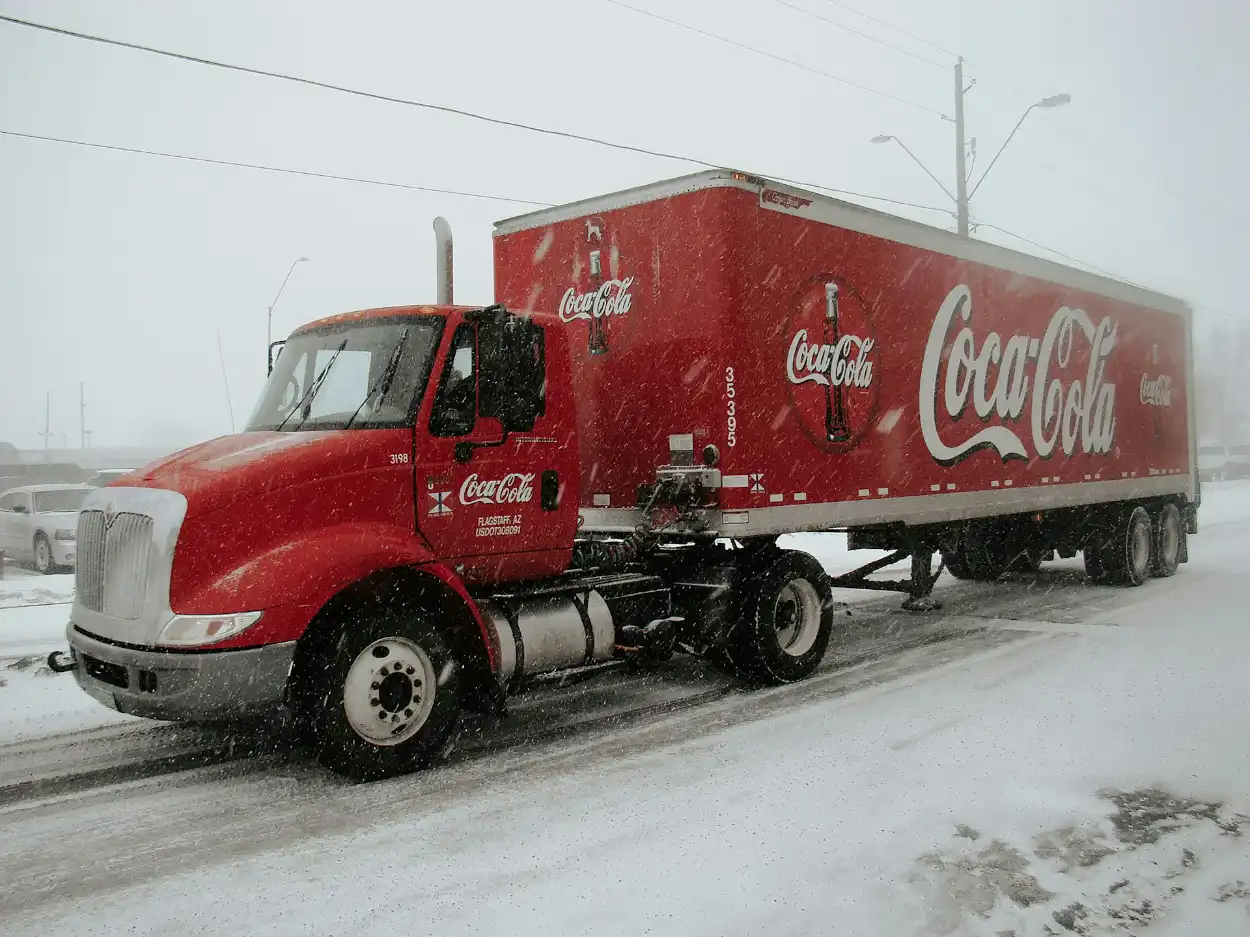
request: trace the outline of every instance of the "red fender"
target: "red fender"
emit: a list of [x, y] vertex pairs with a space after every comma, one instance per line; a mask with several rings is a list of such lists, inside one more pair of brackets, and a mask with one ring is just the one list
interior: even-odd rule
[[498, 664], [491, 628], [457, 574], [434, 556], [428, 545], [405, 529], [385, 523], [361, 522], [315, 528], [245, 556], [226, 557], [234, 551], [213, 536], [199, 536], [189, 523], [177, 546], [178, 556], [170, 589], [171, 608], [178, 614], [219, 614], [263, 610], [264, 616], [254, 625], [233, 638], [211, 645], [215, 649], [242, 648], [297, 640], [328, 601], [344, 589], [374, 573], [393, 568], [417, 568], [451, 589], [466, 605], [479, 628], [492, 672]]

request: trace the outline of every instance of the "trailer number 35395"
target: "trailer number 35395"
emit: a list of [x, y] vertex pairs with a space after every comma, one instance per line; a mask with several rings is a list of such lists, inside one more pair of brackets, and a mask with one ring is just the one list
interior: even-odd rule
[[727, 402], [727, 444], [730, 448], [736, 446], [736, 430], [737, 426], [736, 411], [736, 393], [733, 367], [725, 367], [725, 394]]

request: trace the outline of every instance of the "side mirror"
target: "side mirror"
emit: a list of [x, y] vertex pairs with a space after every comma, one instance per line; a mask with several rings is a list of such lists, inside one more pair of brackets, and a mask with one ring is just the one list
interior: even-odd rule
[[545, 331], [530, 319], [514, 315], [499, 307], [491, 307], [484, 311], [478, 334], [481, 371], [479, 382], [479, 415], [499, 418], [506, 431], [531, 431], [536, 418], [545, 411]]
[[28, 510], [26, 506], [21, 504], [16, 504], [12, 509], [13, 513], [23, 514], [27, 514]]

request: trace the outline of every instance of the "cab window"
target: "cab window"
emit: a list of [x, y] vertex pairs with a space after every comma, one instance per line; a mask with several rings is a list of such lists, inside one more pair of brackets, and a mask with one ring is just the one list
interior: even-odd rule
[[442, 375], [430, 420], [430, 431], [433, 435], [443, 437], [463, 436], [471, 432], [475, 424], [477, 409], [476, 338], [474, 326], [462, 323], [455, 332]]

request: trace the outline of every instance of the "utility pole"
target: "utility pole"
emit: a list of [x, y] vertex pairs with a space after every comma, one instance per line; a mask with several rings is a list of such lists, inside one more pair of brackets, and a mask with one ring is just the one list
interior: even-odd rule
[[85, 422], [85, 391], [84, 382], [80, 382], [80, 446], [81, 450], [85, 451], [87, 447], [87, 432]]
[[[1059, 107], [1070, 103], [1070, 95], [1066, 93], [1050, 96], [1031, 105], [1026, 109], [1013, 129], [970, 191], [968, 191], [967, 149], [965, 135], [964, 112], [964, 99], [967, 92], [976, 82], [975, 78], [965, 87], [963, 73], [963, 61], [961, 57], [954, 66], [955, 88], [955, 104], [956, 184], [954, 193], [896, 136], [885, 134], [875, 136], [870, 140], [874, 144], [897, 143], [907, 154], [942, 190], [956, 205], [957, 229], [960, 237], [970, 237], [969, 203], [1025, 120], [1034, 109]], [[975, 156], [976, 138], [972, 139], [973, 156]]]
[[969, 237], [969, 211], [965, 162], [965, 142], [964, 105], [963, 61], [960, 57], [954, 66], [955, 86], [956, 163], [956, 194], [958, 234], [963, 237]]

